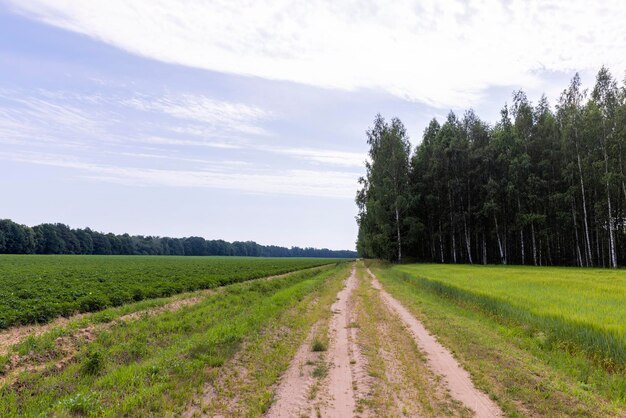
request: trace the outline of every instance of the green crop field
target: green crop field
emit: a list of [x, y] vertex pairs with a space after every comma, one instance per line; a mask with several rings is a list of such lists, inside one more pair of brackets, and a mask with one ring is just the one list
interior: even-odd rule
[[626, 410], [626, 368], [622, 362], [626, 344], [623, 329], [626, 304], [624, 270], [605, 270], [601, 269], [423, 264], [396, 265], [373, 261], [369, 267], [380, 280], [383, 287], [409, 309], [441, 344], [450, 349], [478, 386], [498, 402], [506, 416], [622, 416]]
[[[626, 281], [622, 271], [601, 269], [417, 264], [400, 265], [377, 261], [344, 262], [340, 260], [185, 257], [4, 256], [2, 290], [24, 305], [2, 305], [0, 309], [20, 315], [42, 307], [74, 306], [67, 313], [85, 308], [81, 303], [88, 298], [101, 301], [90, 313], [57, 320], [42, 326], [8, 327], [0, 332], [0, 416], [274, 416], [295, 398], [300, 412], [289, 416], [337, 416], [323, 410], [334, 390], [351, 381], [356, 415], [387, 416], [471, 416], [473, 403], [464, 404], [449, 395], [450, 376], [442, 378], [432, 366], [432, 352], [406, 322], [407, 316], [419, 321], [450, 355], [471, 376], [471, 385], [491, 399], [504, 416], [623, 416], [626, 409], [626, 369], [625, 354]], [[343, 364], [344, 375], [329, 373], [331, 365]], [[392, 298], [407, 309], [404, 314], [397, 312]]]
[[178, 293], [214, 287], [336, 262], [336, 259], [294, 258], [209, 257], [139, 256], [0, 255], [0, 329], [19, 324], [42, 323], [58, 316], [66, 316], [78, 312], [90, 312], [145, 299], [168, 296]]
[[485, 266], [418, 264], [397, 266], [393, 270], [406, 274], [409, 280], [415, 281], [425, 288], [451, 299], [475, 305], [488, 312], [519, 323], [545, 334], [545, 338], [561, 344], [570, 344], [575, 348], [581, 349], [609, 368], [626, 368], [626, 274], [620, 270], [507, 266]]
[[[278, 279], [261, 279], [227, 285], [212, 293], [196, 292], [200, 298], [192, 304], [170, 311], [145, 313], [128, 322], [120, 320], [121, 308], [107, 309], [106, 323], [95, 314], [62, 327], [58, 327], [43, 335], [26, 339], [3, 357], [5, 365], [15, 356], [21, 359], [0, 377], [0, 416], [167, 416], [187, 410], [193, 398], [202, 392], [207, 382], [218, 384], [225, 374], [222, 365], [246, 344], [246, 357], [235, 364], [239, 372], [245, 369], [249, 376], [236, 387], [238, 402], [258, 414], [271, 402], [271, 386], [285, 368], [313, 322], [331, 315], [329, 307], [348, 272], [349, 264], [340, 263], [291, 273]], [[307, 265], [304, 260], [275, 260], [282, 269], [294, 264]], [[267, 260], [258, 260], [258, 268], [270, 269]], [[79, 330], [89, 330], [90, 338], [79, 338]], [[254, 267], [256, 260], [233, 260], [233, 264], [245, 262]], [[227, 261], [219, 259], [222, 268]]]

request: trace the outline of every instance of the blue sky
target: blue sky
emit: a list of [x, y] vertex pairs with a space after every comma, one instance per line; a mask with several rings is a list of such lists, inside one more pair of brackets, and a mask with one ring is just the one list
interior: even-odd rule
[[354, 196], [366, 156], [365, 131], [377, 113], [402, 118], [415, 145], [429, 119], [471, 107], [482, 117], [492, 122], [514, 89], [524, 88], [533, 101], [544, 91], [553, 102], [576, 70], [581, 72], [584, 84], [591, 87], [594, 73], [605, 63], [620, 79], [624, 73], [626, 37], [624, 8], [618, 0], [590, 9], [586, 2], [402, 1], [389, 5], [381, 1], [325, 2], [240, 1], [182, 2], [155, 0], [88, 2], [65, 0], [0, 0], [0, 185], [3, 191], [0, 216], [22, 223], [63, 222], [75, 227], [90, 227], [107, 232], [249, 240], [267, 244], [327, 247], [337, 249], [354, 248], [356, 233]]

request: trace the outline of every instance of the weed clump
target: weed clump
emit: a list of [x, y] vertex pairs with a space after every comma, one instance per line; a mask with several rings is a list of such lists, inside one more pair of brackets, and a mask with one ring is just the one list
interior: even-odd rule
[[85, 375], [97, 375], [104, 369], [105, 363], [105, 356], [101, 350], [92, 350], [87, 353], [81, 367], [81, 372]]
[[318, 378], [323, 378], [327, 376], [328, 372], [328, 365], [324, 362], [319, 362], [315, 369], [313, 370], [312, 375], [313, 377]]
[[312, 351], [315, 352], [323, 352], [327, 350], [327, 344], [319, 339], [315, 339], [312, 344]]
[[61, 401], [60, 403], [62, 407], [72, 414], [86, 416], [91, 415], [97, 412], [98, 407], [98, 403], [96, 399], [93, 395], [89, 394], [84, 394], [78, 393], [75, 395], [67, 398]]

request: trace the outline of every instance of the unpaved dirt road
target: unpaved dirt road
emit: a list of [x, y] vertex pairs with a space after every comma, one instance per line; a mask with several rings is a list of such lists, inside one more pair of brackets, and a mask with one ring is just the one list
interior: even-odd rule
[[[333, 315], [328, 325], [328, 350], [324, 352], [313, 352], [311, 343], [320, 336], [320, 331], [325, 329], [324, 324], [316, 324], [312, 329], [305, 343], [299, 348], [288, 369], [283, 375], [274, 395], [274, 401], [266, 416], [273, 418], [312, 416], [331, 417], [347, 417], [372, 415], [367, 407], [368, 401], [377, 401], [368, 397], [375, 396], [369, 389], [367, 361], [358, 344], [358, 327], [355, 323], [352, 299], [359, 282], [354, 266], [344, 288], [338, 293], [336, 302], [332, 305]], [[503, 413], [495, 402], [475, 387], [468, 372], [464, 370], [448, 350], [440, 344], [412, 314], [385, 290], [368, 268], [369, 283], [376, 291], [374, 297], [380, 297], [389, 315], [397, 315], [425, 357], [414, 361], [424, 361], [429, 370], [442, 378], [438, 384], [448, 391], [450, 396], [479, 417], [502, 417]], [[383, 352], [381, 357], [388, 373], [399, 367]]]
[[275, 395], [275, 401], [266, 416], [277, 418], [281, 418], [296, 417], [305, 415], [313, 409], [309, 398], [312, 385], [314, 384], [315, 379], [312, 373], [313, 367], [321, 361], [322, 357], [322, 353], [312, 351], [311, 347], [320, 324], [316, 324], [311, 330], [306, 340], [299, 348], [291, 362], [289, 367], [282, 377], [281, 383]]
[[350, 306], [350, 298], [357, 284], [354, 266], [343, 288], [337, 295], [336, 301], [331, 307], [333, 315], [328, 325], [328, 349], [324, 352], [313, 352], [312, 342], [318, 332], [315, 325], [308, 338], [298, 351], [284, 375], [275, 393], [275, 400], [267, 415], [272, 418], [311, 416], [336, 417], [350, 417], [355, 415], [358, 400], [366, 390], [367, 386], [364, 360], [355, 342], [357, 330], [352, 325], [352, 316]]
[[461, 402], [474, 412], [479, 417], [499, 417], [504, 415], [496, 403], [490, 399], [487, 395], [475, 387], [468, 372], [464, 370], [452, 355], [452, 353], [439, 343], [434, 336], [429, 333], [422, 323], [418, 320], [397, 300], [384, 290], [374, 274], [368, 269], [368, 273], [372, 280], [372, 286], [379, 291], [380, 296], [388, 307], [399, 316], [413, 336], [420, 349], [425, 353], [429, 367], [437, 374], [442, 376], [453, 398]]

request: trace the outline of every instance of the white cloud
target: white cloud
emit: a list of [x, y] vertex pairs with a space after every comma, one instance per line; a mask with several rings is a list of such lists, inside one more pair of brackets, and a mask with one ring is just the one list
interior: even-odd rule
[[250, 166], [249, 162], [238, 160], [214, 160], [199, 158], [194, 158], [182, 157], [174, 155], [164, 154], [143, 153], [133, 152], [119, 152], [115, 153], [109, 153], [112, 155], [136, 158], [138, 159], [174, 161], [183, 162], [198, 163], [206, 166], [207, 165], [214, 167], [218, 166], [224, 168], [235, 169], [239, 169], [243, 167]]
[[[136, 54], [167, 62], [220, 71], [343, 89], [370, 88], [383, 90], [403, 98], [439, 106], [464, 107], [475, 104], [489, 86], [542, 87], [541, 71], [597, 70], [604, 63], [620, 74], [626, 67], [626, 27], [626, 8], [621, 0], [609, 0], [601, 2], [548, 0], [448, 0], [398, 1], [370, 0], [356, 1], [222, 0], [181, 2], [174, 0], [110, 0], [97, 2], [74, 0], [3, 0], [19, 12], [56, 26], [88, 35]], [[182, 114], [196, 119], [204, 114], [201, 102], [196, 111], [185, 110]]]
[[[0, 89], [0, 141], [13, 143], [26, 142], [32, 143], [41, 142], [51, 143], [57, 146], [83, 146], [90, 142], [125, 142], [130, 141], [166, 145], [184, 145], [228, 149], [240, 148], [246, 137], [259, 135], [264, 136], [270, 135], [260, 124], [271, 116], [270, 112], [255, 106], [213, 99], [200, 94], [158, 95], [149, 95], [134, 93], [121, 97], [113, 93], [101, 94], [82, 94], [63, 91], [40, 90], [32, 91]], [[140, 111], [132, 115], [128, 113], [129, 108]], [[175, 124], [168, 117], [174, 118]]]
[[339, 151], [328, 149], [302, 148], [265, 148], [267, 151], [282, 154], [289, 155], [319, 163], [336, 165], [350, 167], [363, 167], [367, 156], [363, 153]]
[[237, 132], [247, 134], [264, 135], [268, 133], [256, 123], [270, 118], [270, 113], [258, 107], [239, 103], [216, 100], [203, 95], [185, 94], [178, 95], [168, 95], [156, 97], [146, 96], [137, 96], [121, 101], [125, 105], [143, 111], [150, 111], [163, 113], [178, 118], [203, 123], [205, 127], [195, 128], [198, 134], [214, 133], [221, 131]]
[[[266, 119], [275, 117], [270, 112], [255, 106], [216, 100], [203, 95], [180, 94], [154, 95], [131, 93], [123, 97], [110, 92], [103, 94], [84, 94], [61, 91], [40, 90], [32, 91], [0, 89], [0, 142], [21, 150], [44, 149], [50, 152], [62, 151], [69, 155], [104, 154], [109, 155], [146, 155], [149, 150], [155, 156], [170, 157], [172, 152], [195, 157], [213, 150], [234, 155], [236, 159], [247, 158], [261, 166], [268, 153], [292, 157], [282, 159], [281, 164], [302, 167], [303, 160], [318, 170], [319, 166], [362, 167], [365, 155], [361, 153], [299, 146], [277, 146], [279, 140], [261, 126]], [[290, 139], [290, 143], [298, 143], [298, 139]], [[129, 112], [129, 107], [138, 111]]]
[[1, 90], [0, 95], [0, 139], [13, 141], [22, 140], [54, 142], [56, 137], [63, 137], [65, 144], [78, 144], [80, 136], [87, 134], [91, 135], [102, 133], [103, 129], [102, 121], [107, 119], [102, 112], [90, 112], [78, 106], [65, 103], [58, 103], [54, 101], [31, 95], [24, 95], [17, 91]]
[[[113, 92], [87, 95], [60, 91], [0, 90], [0, 141], [3, 145], [0, 160], [67, 169], [70, 177], [110, 182], [131, 186], [223, 189], [246, 193], [298, 195], [325, 198], [353, 199], [359, 175], [352, 167], [361, 167], [365, 156], [360, 153], [298, 146], [277, 146], [278, 140], [259, 126], [273, 114], [254, 106], [220, 101], [200, 95], [144, 95], [130, 92], [125, 97]], [[268, 153], [281, 155], [271, 164], [267, 163]], [[249, 139], [260, 134], [254, 142]]]
[[26, 163], [73, 169], [83, 173], [83, 177], [101, 181], [105, 181], [134, 186], [149, 186], [213, 188], [263, 194], [267, 193], [331, 198], [352, 199], [357, 186], [357, 175], [352, 173], [331, 171], [299, 170], [270, 171], [264, 170], [247, 170], [225, 171], [220, 168], [201, 170], [179, 170], [129, 167], [99, 164], [67, 157], [25, 153], [20, 154], [0, 152], [0, 159]]
[[223, 149], [240, 149], [242, 146], [233, 143], [206, 139], [197, 140], [193, 139], [181, 139], [158, 136], [141, 136], [137, 137], [132, 137], [127, 139], [134, 142], [145, 143], [159, 145], [173, 145], [184, 146], [203, 147]]

